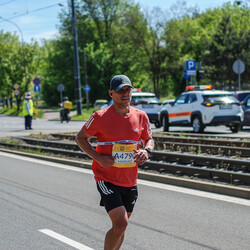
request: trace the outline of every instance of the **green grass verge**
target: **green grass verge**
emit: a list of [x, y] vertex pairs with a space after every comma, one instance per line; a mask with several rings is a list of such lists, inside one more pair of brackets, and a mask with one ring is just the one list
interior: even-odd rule
[[75, 115], [71, 117], [71, 120], [87, 120], [91, 117], [89, 116], [92, 115], [94, 111], [94, 108], [89, 108], [89, 110], [85, 109], [82, 109], [82, 115]]
[[[11, 116], [17, 116], [22, 117], [23, 115], [23, 114], [22, 110], [18, 110], [15, 108], [10, 109], [12, 108], [7, 109], [9, 108], [3, 108], [1, 109], [0, 110], [0, 114], [3, 114]], [[44, 112], [42, 110], [34, 108], [34, 117], [37, 118], [42, 118], [44, 114]]]
[[18, 110], [14, 108], [10, 109], [6, 108], [2, 108], [1, 110], [0, 108], [0, 114], [3, 114], [13, 116], [23, 116], [23, 114], [22, 110]]

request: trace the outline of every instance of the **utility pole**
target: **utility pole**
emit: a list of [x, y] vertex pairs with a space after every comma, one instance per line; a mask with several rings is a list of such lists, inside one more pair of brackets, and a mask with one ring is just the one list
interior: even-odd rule
[[76, 23], [75, 8], [74, 4], [74, 0], [71, 0], [72, 14], [72, 27], [73, 37], [74, 55], [74, 71], [75, 87], [75, 91], [77, 110], [77, 114], [80, 115], [82, 114], [81, 88], [80, 75], [79, 62], [78, 45], [77, 30]]
[[[83, 56], [83, 61], [84, 77], [84, 82], [85, 88], [88, 87], [87, 70], [86, 56], [85, 49], [85, 41], [84, 37], [83, 24], [81, 24], [82, 42], [83, 40], [82, 44]], [[89, 110], [89, 91], [86, 90], [88, 89], [85, 89], [86, 97], [87, 110]]]

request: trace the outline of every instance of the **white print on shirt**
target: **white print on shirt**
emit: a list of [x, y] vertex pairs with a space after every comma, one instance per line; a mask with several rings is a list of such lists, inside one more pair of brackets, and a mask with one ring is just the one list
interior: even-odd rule
[[88, 129], [94, 120], [94, 119], [92, 115], [86, 123], [85, 122], [85, 127]]

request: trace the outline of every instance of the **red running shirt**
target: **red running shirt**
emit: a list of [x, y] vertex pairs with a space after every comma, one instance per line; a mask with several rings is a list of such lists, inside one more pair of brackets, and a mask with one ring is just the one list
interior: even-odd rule
[[[112, 142], [126, 140], [138, 141], [142, 140], [143, 143], [151, 137], [152, 133], [150, 125], [147, 114], [143, 111], [130, 107], [130, 112], [127, 116], [122, 116], [117, 113], [112, 105], [105, 109], [101, 110], [95, 112], [83, 126], [84, 131], [91, 136], [96, 136], [99, 143], [106, 142]], [[93, 160], [92, 169], [94, 173], [96, 182], [103, 180], [112, 183], [116, 185], [127, 187], [135, 186], [137, 184], [138, 166], [136, 163], [134, 167], [118, 167], [112, 166], [109, 168], [105, 168], [100, 165], [97, 161]], [[97, 152], [104, 155], [112, 155], [113, 145], [98, 145], [96, 149]]]

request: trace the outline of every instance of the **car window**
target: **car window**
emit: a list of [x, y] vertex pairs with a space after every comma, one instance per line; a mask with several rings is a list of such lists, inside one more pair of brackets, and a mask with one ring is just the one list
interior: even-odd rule
[[189, 94], [187, 98], [187, 103], [192, 103], [198, 100], [197, 99], [197, 98], [195, 94]]
[[250, 107], [250, 96], [247, 100], [246, 106]]
[[94, 105], [102, 105], [107, 103], [107, 101], [96, 101]]
[[236, 93], [236, 96], [239, 101], [243, 101], [250, 93], [250, 92], [245, 92], [243, 93]]
[[160, 102], [160, 101], [157, 97], [143, 96], [132, 96], [131, 103], [132, 104], [146, 104], [150, 103], [152, 104], [154, 103], [159, 104]]
[[221, 94], [211, 94], [203, 95], [204, 100], [208, 102], [217, 103], [221, 103], [228, 104], [238, 102], [235, 97], [231, 94], [223, 93], [219, 93]]
[[178, 97], [175, 102], [175, 105], [185, 104], [186, 103], [187, 95], [182, 95]]

